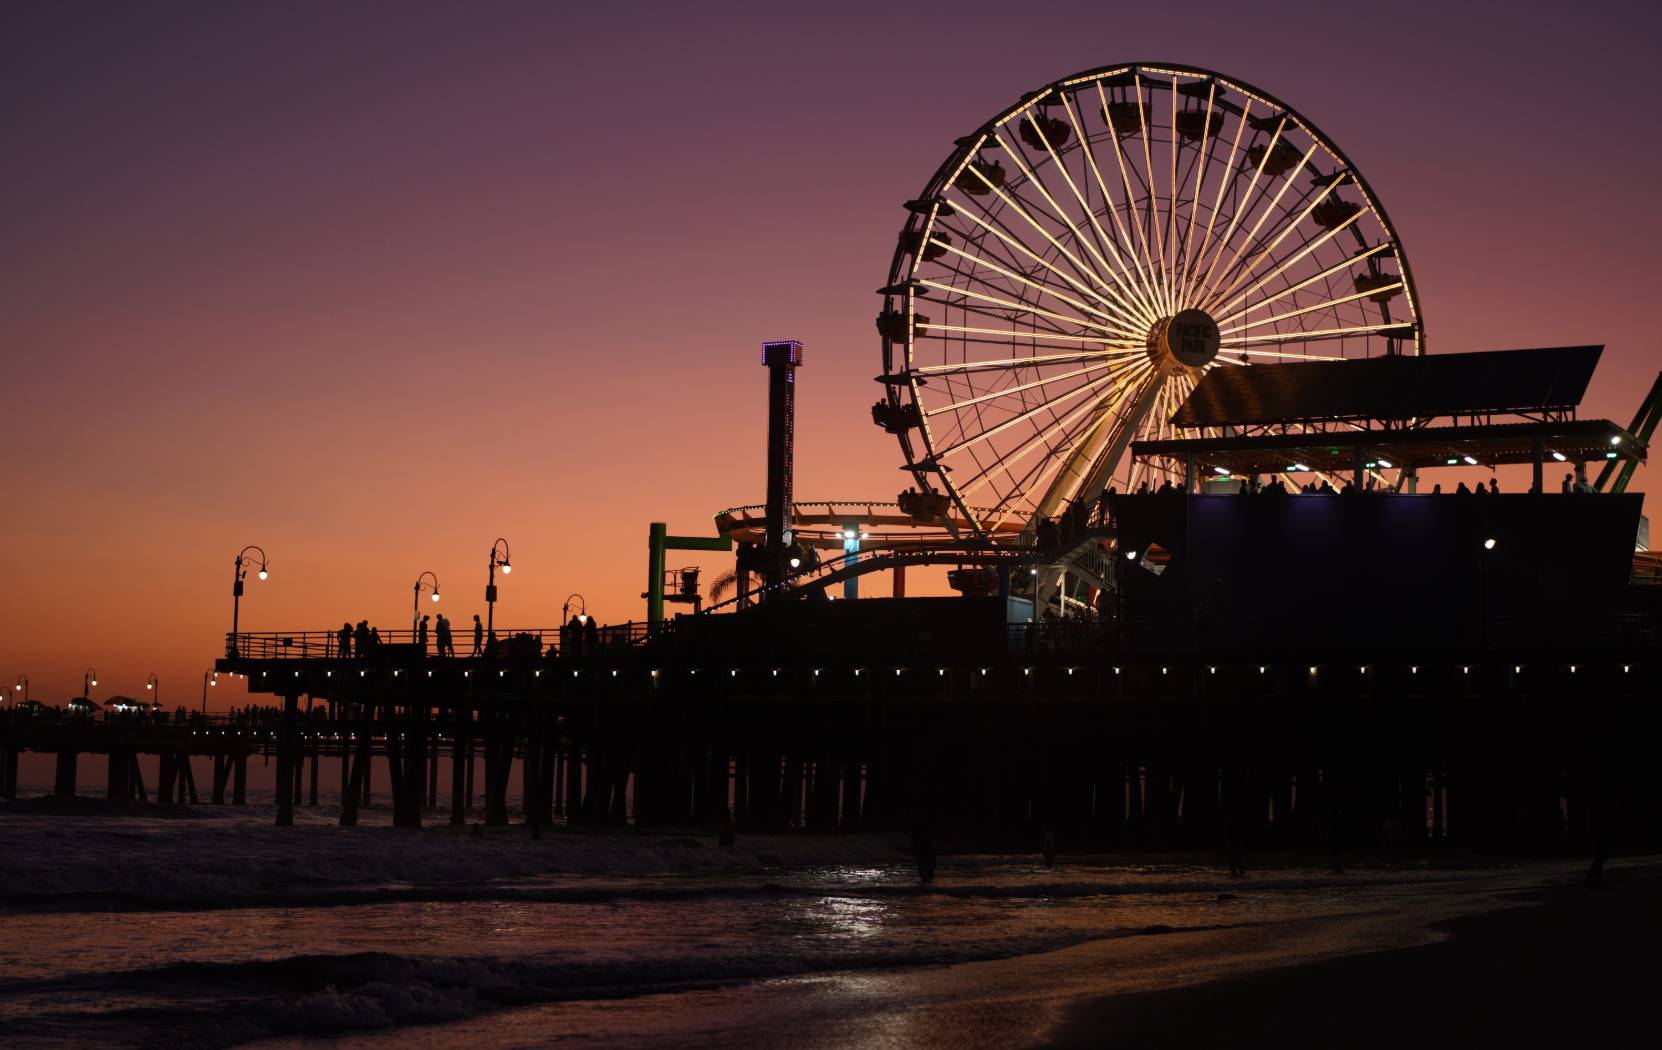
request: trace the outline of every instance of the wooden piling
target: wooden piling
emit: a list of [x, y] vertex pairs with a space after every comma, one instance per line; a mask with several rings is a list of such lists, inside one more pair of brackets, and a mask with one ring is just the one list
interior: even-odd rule
[[298, 752], [296, 736], [298, 716], [298, 694], [284, 696], [279, 735], [277, 781], [277, 826], [292, 826], [297, 776]]

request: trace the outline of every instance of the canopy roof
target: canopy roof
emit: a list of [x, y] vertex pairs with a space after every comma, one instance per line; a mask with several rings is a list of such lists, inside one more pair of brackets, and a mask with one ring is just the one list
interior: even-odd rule
[[1560, 420], [1556, 421], [1380, 430], [1351, 430], [1134, 442], [1130, 450], [1135, 457], [1168, 456], [1193, 459], [1198, 470], [1220, 469], [1231, 474], [1269, 474], [1302, 468], [1327, 472], [1352, 472], [1360, 463], [1385, 468], [1533, 463], [1538, 455], [1547, 462], [1603, 462], [1608, 458], [1643, 460], [1646, 450], [1629, 431], [1608, 420]]
[[1569, 412], [1579, 404], [1603, 349], [1600, 345], [1415, 356], [1397, 355], [1362, 359], [1213, 368], [1204, 375], [1170, 422], [1184, 428], [1376, 420], [1428, 420], [1436, 417]]

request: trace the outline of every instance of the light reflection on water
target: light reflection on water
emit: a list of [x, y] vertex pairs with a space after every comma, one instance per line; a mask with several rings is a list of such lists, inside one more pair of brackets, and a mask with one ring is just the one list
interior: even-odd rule
[[[67, 1028], [113, 1010], [195, 1011], [221, 1025], [249, 1016], [279, 1032], [284, 1024], [320, 1024], [338, 1034], [358, 1025], [391, 1025], [419, 1047], [435, 1029], [402, 1026], [565, 997], [593, 1000], [665, 989], [696, 1015], [702, 985], [729, 986], [773, 978], [858, 996], [887, 985], [883, 970], [1041, 952], [1094, 939], [1132, 935], [1153, 929], [1237, 926], [1374, 908], [1392, 894], [1412, 894], [1419, 877], [1397, 876], [1372, 887], [1295, 872], [1265, 872], [1240, 883], [1221, 883], [1210, 869], [1066, 866], [997, 861], [944, 867], [935, 887], [920, 888], [906, 865], [780, 870], [758, 879], [704, 876], [504, 880], [508, 900], [410, 900], [325, 907], [254, 907], [209, 911], [6, 914], [0, 973], [25, 984], [0, 996], [0, 1026], [56, 1015]], [[623, 1014], [593, 1004], [589, 1013], [568, 1005], [537, 1007], [547, 1017], [630, 1027]], [[150, 979], [131, 972], [186, 961], [191, 973]], [[513, 1020], [494, 1013], [500, 1032], [516, 1029]]]

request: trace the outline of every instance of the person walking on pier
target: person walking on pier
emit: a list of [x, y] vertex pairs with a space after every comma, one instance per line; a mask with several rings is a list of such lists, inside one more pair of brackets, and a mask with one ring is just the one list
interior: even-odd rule
[[355, 655], [360, 658], [367, 656], [370, 645], [370, 629], [367, 620], [362, 620], [357, 624], [353, 635]]
[[336, 657], [342, 659], [350, 658], [352, 645], [353, 631], [350, 623], [344, 623], [336, 637], [337, 647]]
[[592, 653], [599, 649], [599, 637], [597, 621], [592, 615], [582, 625], [584, 648]]
[[484, 626], [478, 614], [473, 615], [473, 645], [472, 656], [477, 657], [482, 655], [484, 638]]
[[428, 644], [430, 615], [424, 614], [420, 620], [417, 629], [417, 642], [422, 654], [426, 654]]
[[436, 634], [437, 654], [441, 657], [454, 657], [453, 639], [450, 624], [444, 614], [440, 613], [437, 617], [435, 630]]

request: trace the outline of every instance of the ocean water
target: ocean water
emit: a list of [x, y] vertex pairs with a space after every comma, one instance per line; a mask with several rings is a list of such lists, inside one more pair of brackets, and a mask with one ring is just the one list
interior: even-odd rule
[[[874, 836], [756, 839], [724, 852], [698, 837], [552, 831], [535, 841], [520, 828], [496, 829], [482, 841], [456, 829], [335, 828], [315, 813], [293, 829], [272, 829], [267, 808], [183, 817], [0, 811], [0, 1032], [6, 1047], [308, 1045], [400, 1046], [1007, 1045], [1043, 1031], [1047, 988], [1081, 977], [1095, 990], [1215, 976], [1274, 938], [1316, 937], [1292, 955], [1388, 947], [1409, 916], [1430, 915], [1429, 901], [1468, 910], [1494, 905], [1496, 888], [1543, 877], [1540, 869], [1445, 872], [1414, 868], [1335, 875], [1301, 868], [1258, 871], [1238, 882], [1207, 866], [1066, 859], [1053, 869], [1032, 858], [946, 856], [934, 886], [922, 889], [898, 842]], [[998, 1006], [1031, 977], [1035, 987]]]

